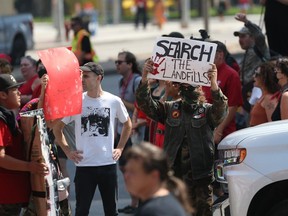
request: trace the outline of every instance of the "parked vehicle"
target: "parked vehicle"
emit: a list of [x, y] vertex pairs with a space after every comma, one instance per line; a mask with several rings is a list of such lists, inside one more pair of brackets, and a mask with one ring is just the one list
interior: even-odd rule
[[4, 53], [10, 55], [12, 59], [12, 64], [19, 64], [21, 59], [25, 54], [26, 50], [32, 49], [34, 45], [33, 36], [33, 16], [30, 14], [20, 14], [18, 15], [4, 16], [0, 16], [0, 53]]
[[216, 164], [217, 181], [221, 182], [228, 190], [224, 191], [228, 194], [228, 198], [214, 205], [214, 216], [222, 215], [243, 216], [280, 216], [288, 215], [288, 120], [267, 123], [234, 132], [221, 141], [218, 147], [220, 155], [220, 159]]

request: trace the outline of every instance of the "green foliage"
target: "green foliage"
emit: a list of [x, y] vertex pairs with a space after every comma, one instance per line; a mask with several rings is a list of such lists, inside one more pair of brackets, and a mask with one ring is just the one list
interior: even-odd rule
[[[132, 14], [130, 10], [128, 11], [128, 10], [123, 12], [122, 21], [125, 22], [133, 22], [134, 18], [134, 14]], [[260, 5], [255, 5], [249, 9], [247, 13], [250, 14], [260, 14], [262, 9]], [[171, 20], [179, 19], [179, 15], [178, 11], [174, 10], [170, 10], [168, 14], [168, 19]], [[239, 8], [235, 6], [234, 7], [230, 7], [225, 13], [225, 15], [230, 15], [232, 16], [239, 12]], [[50, 17], [34, 17], [34, 21], [37, 22], [52, 22], [52, 18]], [[190, 15], [192, 18], [199, 17], [200, 15], [199, 11], [195, 9], [193, 9], [190, 11]], [[217, 8], [210, 8], [209, 13], [211, 17], [216, 16], [217, 16]], [[148, 12], [148, 17], [153, 17], [153, 15], [151, 11]], [[103, 17], [99, 16], [99, 22], [101, 23], [102, 18]], [[70, 18], [70, 16], [66, 16], [65, 18], [66, 20]]]

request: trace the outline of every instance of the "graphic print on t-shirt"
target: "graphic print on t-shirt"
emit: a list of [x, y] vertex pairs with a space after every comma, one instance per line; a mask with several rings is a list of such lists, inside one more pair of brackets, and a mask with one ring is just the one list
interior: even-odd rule
[[87, 107], [83, 108], [83, 113], [81, 117], [81, 136], [91, 137], [92, 136], [108, 136], [109, 127], [110, 119], [110, 108], [102, 108]]

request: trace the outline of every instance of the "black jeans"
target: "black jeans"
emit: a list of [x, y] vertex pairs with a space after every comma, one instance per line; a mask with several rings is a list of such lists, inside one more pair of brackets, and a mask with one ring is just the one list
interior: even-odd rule
[[75, 180], [74, 178], [76, 197], [76, 216], [88, 216], [92, 200], [97, 187], [98, 185], [102, 200], [105, 214], [105, 216], [113, 216], [118, 215], [117, 208], [118, 193], [116, 163], [111, 165], [92, 167], [76, 167]]

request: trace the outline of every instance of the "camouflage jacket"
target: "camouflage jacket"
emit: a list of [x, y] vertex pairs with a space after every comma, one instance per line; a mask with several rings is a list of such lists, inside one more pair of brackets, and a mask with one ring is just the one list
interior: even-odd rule
[[182, 100], [161, 102], [157, 101], [152, 98], [147, 84], [140, 84], [136, 92], [136, 98], [139, 108], [148, 116], [154, 120], [165, 124], [164, 143], [164, 149], [167, 153], [169, 162], [171, 167], [174, 165], [177, 153], [183, 142], [184, 138], [188, 144], [192, 170], [193, 175], [193, 179], [200, 179], [208, 176], [212, 176], [213, 172], [214, 155], [215, 149], [213, 135], [214, 130], [223, 120], [226, 116], [228, 111], [227, 98], [220, 89], [217, 91], [212, 91], [213, 104], [206, 103], [200, 104], [195, 104], [191, 106], [184, 104]]

